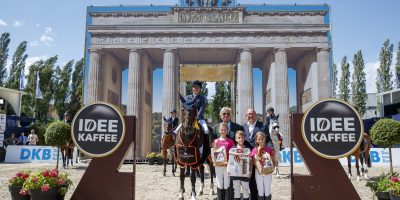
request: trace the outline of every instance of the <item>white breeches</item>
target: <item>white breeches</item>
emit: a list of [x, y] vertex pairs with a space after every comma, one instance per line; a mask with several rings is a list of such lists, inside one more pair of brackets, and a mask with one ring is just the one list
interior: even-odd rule
[[242, 188], [243, 198], [249, 198], [249, 192], [250, 194], [249, 186], [249, 182], [245, 181], [237, 180], [233, 180], [234, 196], [235, 200], [236, 198], [240, 198], [241, 191], [240, 189], [240, 185]]
[[230, 178], [227, 173], [227, 167], [225, 166], [215, 166], [216, 177], [217, 187], [217, 188], [222, 189], [228, 189], [230, 185]]
[[209, 132], [207, 124], [205, 121], [206, 120], [200, 120], [198, 121], [199, 123], [203, 128], [205, 134], [209, 134]]
[[257, 186], [258, 194], [260, 196], [266, 196], [266, 197], [270, 195], [271, 193], [271, 187], [272, 177], [272, 173], [265, 175], [259, 175], [259, 174], [256, 169], [255, 173], [255, 177]]

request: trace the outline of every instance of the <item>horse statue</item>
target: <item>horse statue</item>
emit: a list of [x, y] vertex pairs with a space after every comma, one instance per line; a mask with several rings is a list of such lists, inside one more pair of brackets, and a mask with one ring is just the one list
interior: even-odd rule
[[[355, 164], [357, 171], [357, 181], [361, 181], [361, 179], [362, 175], [365, 179], [369, 179], [368, 171], [367, 167], [370, 168], [371, 166], [370, 153], [371, 143], [372, 145], [370, 136], [366, 133], [364, 133], [364, 137], [359, 147], [352, 154], [347, 157], [348, 163], [348, 176], [350, 180], [352, 175], [351, 170], [351, 156], [354, 156], [356, 164]], [[362, 174], [360, 176], [359, 165], [359, 161], [360, 159], [361, 167], [361, 172]], [[364, 163], [366, 166], [365, 170], [364, 168]]]
[[283, 137], [280, 131], [279, 130], [279, 120], [278, 122], [279, 115], [278, 115], [274, 117], [270, 118], [269, 131], [271, 139], [273, 145], [274, 155], [275, 160], [274, 160], [276, 175], [279, 179], [280, 176], [279, 169], [279, 161], [281, 161], [280, 151], [283, 150], [283, 146], [282, 141], [283, 141]]
[[210, 153], [210, 148], [208, 144], [210, 142], [206, 142], [208, 137], [205, 136], [204, 131], [200, 127], [197, 121], [197, 110], [195, 105], [189, 105], [185, 104], [181, 110], [182, 127], [179, 129], [176, 140], [177, 140], [176, 144], [177, 156], [178, 156], [177, 163], [180, 168], [180, 190], [178, 199], [183, 200], [185, 190], [184, 188], [185, 174], [185, 170], [186, 166], [190, 166], [192, 170], [191, 171], [190, 178], [192, 187], [191, 194], [191, 199], [194, 200], [196, 199], [196, 193], [195, 189], [196, 175], [197, 170], [206, 159]]
[[61, 153], [62, 157], [63, 165], [64, 168], [69, 166], [69, 161], [71, 162], [71, 166], [73, 166], [73, 151], [74, 145], [72, 141], [68, 142], [67, 143], [64, 147], [60, 148]]
[[164, 133], [161, 142], [162, 152], [164, 161], [164, 165], [163, 176], [167, 176], [166, 175], [167, 155], [169, 150], [169, 152], [171, 157], [172, 171], [173, 176], [175, 176], [175, 172], [177, 167], [177, 165], [175, 161], [175, 137], [172, 132], [172, 120], [171, 118], [167, 119], [164, 117], [163, 116], [164, 124]]

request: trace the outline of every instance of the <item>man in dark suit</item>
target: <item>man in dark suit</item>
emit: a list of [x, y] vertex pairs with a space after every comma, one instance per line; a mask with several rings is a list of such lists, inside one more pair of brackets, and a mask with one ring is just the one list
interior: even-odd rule
[[243, 127], [245, 135], [245, 143], [247, 143], [252, 150], [255, 146], [256, 137], [255, 139], [255, 137], [256, 133], [260, 131], [264, 132], [263, 127], [263, 123], [257, 120], [256, 115], [256, 113], [254, 109], [250, 109], [246, 112], [246, 116], [247, 122], [243, 124]]
[[[243, 124], [243, 127], [245, 135], [245, 145], [252, 149], [256, 147], [255, 146], [256, 138], [255, 137], [257, 132], [261, 131], [265, 133], [263, 130], [263, 123], [257, 120], [256, 114], [255, 110], [251, 108], [246, 112], [246, 116], [247, 122]], [[250, 178], [249, 186], [250, 186], [251, 199], [258, 199], [258, 194], [257, 185], [255, 179], [255, 173], [259, 173], [255, 171], [255, 167], [253, 167], [252, 174]]]
[[[231, 121], [231, 108], [227, 107], [223, 107], [220, 111], [220, 117], [222, 121], [223, 122], [227, 123], [228, 128], [228, 132], [227, 137], [235, 141], [235, 137], [236, 131], [241, 130], [243, 131], [243, 127], [238, 124]], [[213, 140], [220, 137], [221, 136], [218, 130], [219, 126], [219, 124], [217, 124], [214, 128], [214, 133], [212, 136], [212, 140]]]
[[71, 122], [69, 113], [67, 112], [69, 111], [65, 112], [63, 118], [63, 122], [69, 125], [71, 125], [72, 122]]

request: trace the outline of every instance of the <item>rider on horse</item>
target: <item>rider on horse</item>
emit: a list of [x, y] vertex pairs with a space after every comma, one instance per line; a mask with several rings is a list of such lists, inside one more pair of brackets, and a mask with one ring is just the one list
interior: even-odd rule
[[[192, 90], [193, 94], [187, 95], [186, 98], [185, 98], [180, 95], [180, 98], [181, 102], [187, 105], [195, 105], [198, 112], [197, 114], [197, 118], [198, 122], [202, 127], [204, 131], [205, 135], [209, 133], [209, 130], [204, 117], [205, 107], [206, 97], [200, 93], [201, 91], [202, 86], [202, 82], [201, 82], [197, 80], [193, 82], [192, 83]], [[179, 125], [175, 130], [174, 132], [177, 133], [182, 125]]]

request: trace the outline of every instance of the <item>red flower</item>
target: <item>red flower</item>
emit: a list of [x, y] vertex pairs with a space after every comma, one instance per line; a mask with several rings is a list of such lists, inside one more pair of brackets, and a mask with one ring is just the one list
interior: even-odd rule
[[20, 172], [19, 172], [15, 175], [18, 177], [20, 177], [24, 174]]
[[39, 178], [35, 177], [31, 180], [35, 183], [39, 180], [37, 179]]
[[64, 185], [65, 184], [65, 180], [63, 179], [59, 179], [58, 182], [59, 185]]
[[48, 177], [50, 174], [51, 173], [47, 170], [46, 170], [42, 172], [42, 174], [44, 177]]
[[25, 180], [29, 177], [29, 174], [25, 173], [22, 175], [22, 179]]
[[392, 177], [389, 179], [393, 182], [400, 182], [400, 178], [396, 177]]
[[50, 176], [53, 177], [57, 177], [58, 175], [58, 170], [54, 169], [50, 171]]
[[28, 190], [26, 189], [20, 189], [19, 194], [24, 195], [24, 196], [28, 194]]
[[45, 192], [49, 190], [50, 188], [48, 184], [44, 184], [41, 188], [41, 191]]

